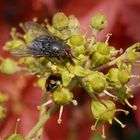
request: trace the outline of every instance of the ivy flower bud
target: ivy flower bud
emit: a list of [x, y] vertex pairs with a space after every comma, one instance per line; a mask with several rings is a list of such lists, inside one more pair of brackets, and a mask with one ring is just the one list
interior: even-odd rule
[[86, 90], [90, 93], [100, 93], [105, 89], [107, 84], [104, 74], [100, 72], [91, 72], [90, 74], [86, 76], [87, 77], [83, 79], [84, 85]]
[[96, 14], [96, 15], [92, 17], [91, 21], [91, 25], [93, 29], [94, 28], [98, 30], [101, 30], [107, 26], [107, 19], [105, 15], [100, 13]]
[[79, 34], [75, 35], [72, 35], [70, 39], [70, 44], [73, 46], [77, 46], [75, 47], [80, 46], [81, 46], [85, 44], [85, 40], [84, 37]]
[[15, 39], [7, 42], [6, 43], [4, 47], [4, 50], [8, 51], [12, 50], [10, 51], [15, 50], [20, 47], [25, 45], [23, 41], [19, 39]]
[[57, 13], [53, 16], [52, 23], [53, 27], [59, 30], [61, 30], [67, 27], [69, 23], [69, 21], [67, 17], [64, 13]]
[[140, 59], [140, 43], [138, 43], [140, 42], [136, 43], [129, 47], [126, 51], [126, 58], [128, 61], [132, 63], [138, 61], [136, 60]]
[[4, 139], [5, 140], [25, 140], [21, 135], [17, 134], [13, 134], [9, 136]]
[[120, 102], [124, 102], [124, 100], [131, 97], [131, 94], [130, 93], [126, 93], [126, 88], [124, 87], [120, 87], [122, 88], [114, 88], [112, 89], [115, 94], [117, 95], [118, 99]]
[[110, 53], [110, 46], [108, 46], [108, 43], [102, 42], [98, 42], [96, 46], [96, 51], [101, 54], [104, 55], [109, 55]]
[[0, 106], [0, 121], [3, 121], [6, 116], [6, 109], [4, 107]]
[[26, 65], [30, 65], [36, 60], [32, 57], [23, 57], [25, 58], [20, 58], [20, 59], [19, 63], [22, 64]]
[[107, 75], [107, 79], [108, 78], [110, 82], [119, 83], [118, 75], [119, 69], [115, 68], [111, 68], [108, 73]]
[[111, 68], [108, 73], [107, 76], [109, 80], [110, 81], [118, 84], [122, 84], [122, 85], [127, 83], [129, 81], [131, 74], [129, 71], [130, 70], [124, 69]]
[[4, 73], [5, 74], [9, 75], [19, 71], [20, 69], [15, 61], [11, 59], [8, 58], [6, 59], [1, 63], [0, 68], [0, 72]]
[[110, 54], [111, 50], [110, 52], [111, 48], [108, 44], [109, 43], [101, 42], [97, 42], [95, 45], [95, 51], [92, 56], [92, 64], [95, 66], [103, 64], [109, 61], [111, 57], [111, 52]]
[[138, 109], [137, 108], [137, 106], [135, 105], [131, 105], [131, 104], [128, 99], [131, 98], [133, 98], [134, 97], [132, 93], [128, 92], [126, 87], [124, 86], [120, 88], [114, 88], [112, 89], [113, 91], [117, 96], [120, 102], [127, 104], [126, 105], [134, 110]]
[[97, 52], [95, 52], [94, 54], [93, 52], [92, 60], [92, 64], [95, 66], [103, 64], [109, 61], [110, 59], [110, 55], [103, 55]]
[[46, 81], [46, 78], [40, 78], [37, 82], [37, 86], [42, 89], [44, 89]]
[[[123, 129], [126, 125], [124, 124], [119, 120], [115, 117], [116, 112], [122, 112], [126, 114], [127, 116], [129, 113], [129, 112], [125, 110], [121, 109], [116, 109], [115, 103], [110, 100], [102, 100], [100, 101], [92, 101], [91, 105], [91, 109], [93, 117], [97, 120], [96, 121], [94, 125], [92, 125], [91, 129], [94, 130], [96, 129], [96, 124], [97, 126], [98, 121], [102, 121], [103, 123], [108, 122], [110, 123], [108, 124], [112, 124], [112, 120], [114, 119], [118, 124], [120, 124]], [[103, 125], [102, 129], [103, 133], [102, 131], [102, 137], [105, 138], [105, 132], [104, 125]]]
[[71, 93], [68, 89], [59, 87], [58, 86], [57, 90], [54, 91], [52, 95], [52, 99], [56, 104], [61, 105], [66, 105], [72, 102], [73, 98], [73, 96], [72, 91]]
[[118, 72], [118, 79], [121, 84], [125, 84], [129, 81], [131, 74], [128, 70], [124, 69], [120, 70]]
[[64, 87], [68, 86], [72, 80], [72, 79], [74, 76], [74, 74], [70, 73], [66, 70], [62, 72], [62, 82]]
[[136, 52], [132, 50], [131, 50], [129, 51], [128, 51], [126, 55], [126, 59], [131, 63], [133, 63], [137, 61], [139, 58], [140, 60], [140, 53], [138, 52]]
[[80, 24], [78, 19], [74, 16], [70, 16], [69, 19], [69, 26], [70, 30], [72, 28], [79, 28]]
[[53, 34], [59, 38], [63, 39], [62, 38], [62, 35], [60, 31], [54, 28], [53, 26], [47, 25], [47, 28], [49, 32]]
[[74, 34], [76, 35], [72, 35], [68, 41], [68, 43], [71, 47], [73, 51], [74, 56], [76, 56], [76, 57], [82, 54], [85, 54], [86, 51], [84, 46], [86, 41], [85, 40], [84, 36], [83, 36], [79, 34]]
[[102, 102], [98, 101], [92, 101], [91, 105], [91, 109], [93, 116], [95, 119], [103, 121], [108, 122], [111, 124], [112, 124], [112, 121], [115, 115], [116, 106], [115, 106], [114, 102], [113, 102], [110, 100], [102, 100]]
[[77, 65], [79, 66], [75, 66], [75, 70], [74, 73], [76, 76], [83, 77], [87, 76], [89, 72], [90, 71], [86, 69], [81, 66]]

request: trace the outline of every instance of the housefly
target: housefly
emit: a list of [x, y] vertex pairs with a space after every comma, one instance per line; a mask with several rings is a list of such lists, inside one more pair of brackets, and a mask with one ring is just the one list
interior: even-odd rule
[[57, 73], [56, 74], [52, 74], [47, 78], [45, 86], [46, 90], [47, 91], [52, 93], [58, 86], [58, 85], [62, 83], [61, 75]]
[[63, 60], [69, 61], [71, 64], [75, 64], [74, 63], [72, 59], [73, 58], [75, 57], [72, 54], [70, 47], [62, 40], [48, 32], [44, 27], [39, 24], [35, 22], [25, 22], [24, 27], [25, 32], [29, 34], [33, 39], [31, 42], [32, 43], [27, 44], [26, 47], [23, 47], [18, 49], [14, 51], [14, 54], [18, 56], [31, 56], [36, 58], [40, 57], [44, 57], [51, 61], [52, 58], [56, 58], [62, 61], [63, 63]]

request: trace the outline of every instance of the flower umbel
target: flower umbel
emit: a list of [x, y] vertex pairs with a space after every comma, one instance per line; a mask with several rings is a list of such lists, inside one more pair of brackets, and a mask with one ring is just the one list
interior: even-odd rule
[[[100, 13], [92, 17], [90, 25], [92, 36], [88, 37], [83, 32], [78, 19], [74, 16], [67, 17], [64, 13], [56, 13], [52, 19], [52, 26], [47, 21], [40, 24], [35, 21], [31, 21], [19, 24], [22, 29], [23, 29], [24, 33], [18, 33], [14, 27], [11, 32], [12, 39], [5, 44], [4, 50], [8, 51], [13, 55], [18, 56], [19, 59], [16, 61], [10, 58], [6, 58], [0, 57], [0, 72], [9, 75], [21, 71], [37, 77], [38, 79], [35, 85], [42, 89], [43, 95], [43, 102], [37, 107], [40, 112], [40, 117], [38, 122], [32, 130], [24, 138], [17, 134], [12, 134], [4, 140], [17, 139], [21, 140], [26, 139], [36, 139], [42, 136], [44, 126], [46, 122], [51, 116], [56, 109], [60, 108], [58, 120], [59, 125], [62, 121], [61, 117], [63, 111], [63, 107], [72, 103], [75, 105], [79, 104], [74, 99], [74, 95], [72, 92], [78, 85], [84, 88], [89, 96], [92, 100], [91, 105], [91, 113], [96, 122], [91, 128], [95, 130], [97, 123], [100, 122], [103, 124], [102, 129], [102, 137], [105, 138], [105, 129], [104, 124], [107, 123], [112, 124], [113, 119], [120, 124], [123, 129], [126, 126], [116, 118], [116, 112], [123, 112], [127, 115], [129, 112], [122, 109], [117, 109], [116, 104], [119, 102], [127, 105], [134, 110], [136, 110], [136, 106], [129, 103], [128, 99], [133, 97], [130, 87], [127, 85], [128, 81], [135, 77], [139, 78], [139, 76], [134, 76], [132, 73], [132, 66], [140, 63], [140, 43], [136, 43], [127, 49], [122, 54], [122, 49], [118, 50], [114, 47], [109, 45], [108, 41], [111, 34], [107, 34], [107, 40], [103, 42], [97, 40], [97, 36], [107, 25], [107, 20], [105, 15]], [[9, 98], [0, 96], [0, 120], [5, 118], [6, 113], [2, 103]], [[101, 71], [106, 68], [110, 69], [105, 74]], [[49, 105], [51, 107], [47, 112], [45, 107]], [[110, 66], [114, 67], [109, 68]]]

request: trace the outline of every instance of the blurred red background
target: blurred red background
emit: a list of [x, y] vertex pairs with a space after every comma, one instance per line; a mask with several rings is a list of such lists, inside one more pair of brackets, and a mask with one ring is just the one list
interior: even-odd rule
[[[0, 55], [7, 56], [5, 52], [2, 51], [2, 47], [7, 40], [10, 39], [10, 28], [15, 26], [16, 27], [18, 26], [19, 22], [23, 22], [31, 19], [36, 16], [40, 21], [47, 17], [51, 21], [52, 16], [57, 12], [63, 12], [67, 15], [75, 15], [80, 21], [83, 28], [88, 28], [91, 16], [98, 12], [102, 12], [107, 15], [108, 21], [108, 25], [106, 29], [99, 35], [99, 40], [104, 40], [107, 33], [112, 33], [113, 35], [110, 40], [110, 44], [118, 48], [125, 48], [131, 45], [136, 42], [140, 41], [140, 0], [74, 0], [0, 0]], [[26, 135], [37, 121], [38, 116], [38, 112], [35, 107], [40, 104], [40, 100], [41, 90], [33, 86], [34, 81], [34, 77], [24, 77], [19, 74], [15, 74], [11, 76], [7, 76], [0, 74], [0, 91], [7, 92], [10, 96], [10, 101], [8, 104], [8, 112], [6, 120], [0, 124], [0, 137], [4, 138], [7, 134], [8, 135], [14, 131], [16, 120], [18, 118], [22, 118], [17, 132]], [[90, 105], [88, 99], [84, 93], [84, 91], [78, 88], [75, 92], [80, 93], [79, 106], [71, 110], [71, 106], [65, 108], [63, 116], [63, 121], [62, 125], [57, 125], [57, 119], [58, 113], [56, 112], [46, 124], [45, 131], [44, 140], [94, 140], [95, 133], [91, 132], [90, 127], [93, 122], [90, 113]], [[131, 101], [139, 107], [135, 112], [131, 111], [131, 115], [123, 117], [120, 113], [120, 119], [127, 123], [127, 127], [125, 129], [121, 129], [118, 125], [114, 124], [107, 133], [108, 137], [108, 140], [140, 140], [140, 104], [139, 99], [140, 101], [139, 89], [134, 90], [135, 98]], [[134, 67], [134, 72], [138, 74], [140, 69]], [[140, 81], [132, 81], [133, 84]]]

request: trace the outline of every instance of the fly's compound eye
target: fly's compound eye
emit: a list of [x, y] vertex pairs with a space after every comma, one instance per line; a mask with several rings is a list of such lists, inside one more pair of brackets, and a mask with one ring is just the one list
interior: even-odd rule
[[49, 92], [53, 92], [59, 85], [60, 84], [62, 83], [61, 75], [59, 74], [53, 74], [51, 75], [50, 75], [46, 81], [46, 82], [45, 86], [47, 91]]

